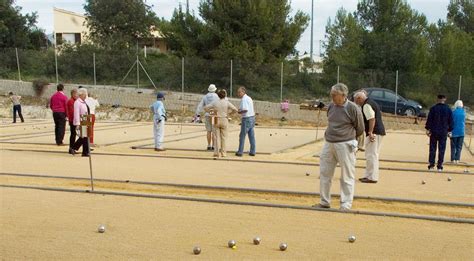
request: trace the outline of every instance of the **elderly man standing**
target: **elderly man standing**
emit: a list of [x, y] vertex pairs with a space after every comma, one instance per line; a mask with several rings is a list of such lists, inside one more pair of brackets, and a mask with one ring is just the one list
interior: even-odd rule
[[164, 134], [165, 124], [166, 119], [167, 121], [166, 112], [163, 101], [165, 100], [165, 96], [163, 92], [159, 92], [157, 95], [157, 101], [154, 102], [150, 107], [153, 113], [153, 125], [154, 135], [155, 151], [166, 151], [163, 147]]
[[362, 113], [364, 121], [366, 138], [364, 142], [366, 161], [366, 168], [364, 177], [359, 179], [362, 183], [377, 183], [379, 178], [379, 156], [382, 139], [386, 134], [382, 118], [382, 114], [379, 105], [374, 101], [367, 97], [366, 91], [359, 91], [354, 94], [354, 100], [362, 109]]
[[[204, 109], [204, 107], [214, 102], [219, 100], [219, 96], [215, 93], [217, 89], [215, 85], [214, 84], [210, 84], [208, 88], [208, 92], [202, 99], [198, 105], [196, 111], [196, 117], [200, 116], [200, 114]], [[207, 133], [207, 150], [210, 150], [208, 151], [214, 150], [213, 144], [212, 131], [212, 125], [211, 118], [208, 111], [205, 114], [205, 126]]]
[[327, 114], [328, 118], [328, 126], [325, 132], [325, 141], [320, 158], [320, 189], [321, 199], [320, 204], [313, 206], [320, 208], [330, 208], [330, 199], [331, 201], [330, 189], [336, 166], [339, 162], [341, 169], [341, 175], [340, 184], [341, 188], [340, 205], [340, 210], [351, 210], [354, 193], [356, 153], [358, 145], [356, 138], [364, 133], [364, 124], [362, 114], [360, 108], [355, 104], [347, 99], [348, 89], [346, 85], [339, 83], [331, 87], [330, 94], [333, 102], [329, 105]]
[[436, 151], [438, 146], [438, 157], [437, 168], [438, 172], [442, 172], [445, 152], [446, 146], [446, 142], [448, 135], [453, 129], [454, 124], [453, 119], [452, 112], [448, 105], [445, 104], [446, 99], [445, 95], [437, 95], [438, 100], [437, 104], [431, 107], [428, 116], [427, 120], [425, 125], [426, 133], [430, 138], [429, 153], [429, 161], [428, 170], [434, 170]]
[[50, 99], [50, 107], [53, 113], [53, 117], [55, 125], [55, 141], [58, 146], [63, 145], [63, 140], [65, 133], [65, 129], [68, 97], [63, 92], [64, 88], [63, 84], [57, 84], [57, 91]]
[[[76, 99], [74, 103], [74, 110], [73, 123], [76, 128], [76, 131], [80, 131], [81, 125], [81, 116], [90, 114], [90, 110], [85, 101], [87, 97], [87, 89], [82, 88], [78, 90], [78, 94], [79, 98]], [[79, 137], [72, 147], [72, 151], [69, 152], [74, 155], [78, 149], [82, 146], [83, 150], [82, 151], [82, 157], [86, 157], [90, 156], [89, 143], [86, 133], [82, 133], [84, 137]]]
[[75, 154], [75, 152], [73, 148], [73, 146], [75, 142], [77, 133], [76, 132], [76, 128], [74, 124], [74, 104], [78, 97], [78, 92], [75, 88], [71, 90], [71, 96], [67, 103], [67, 116], [69, 123], [70, 128], [69, 149], [69, 153], [71, 154]]
[[246, 88], [242, 86], [238, 88], [237, 93], [241, 101], [238, 112], [242, 117], [241, 124], [241, 128], [239, 138], [239, 146], [238, 150], [235, 155], [239, 157], [243, 155], [244, 146], [245, 142], [245, 138], [248, 132], [250, 145], [250, 149], [249, 156], [256, 156], [256, 147], [254, 127], [255, 127], [255, 113], [253, 104], [253, 100], [246, 93]]

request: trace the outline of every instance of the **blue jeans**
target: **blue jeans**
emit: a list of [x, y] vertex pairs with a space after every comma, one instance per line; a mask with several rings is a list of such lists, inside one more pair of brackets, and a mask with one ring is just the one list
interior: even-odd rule
[[443, 165], [446, 146], [447, 134], [448, 133], [444, 134], [432, 133], [430, 137], [429, 154], [429, 165], [434, 168], [437, 146], [438, 148], [438, 157], [437, 168], [439, 169], [443, 169]]
[[255, 131], [254, 133], [255, 122], [255, 118], [256, 117], [252, 116], [250, 117], [246, 117], [242, 118], [241, 124], [241, 128], [239, 138], [239, 148], [237, 153], [239, 154], [243, 154], [244, 146], [245, 142], [245, 138], [247, 134], [248, 133], [250, 145], [250, 154], [255, 154], [256, 152]]
[[458, 161], [460, 160], [461, 152], [463, 146], [464, 136], [460, 136], [462, 137], [452, 137], [451, 140], [451, 161], [458, 160]]

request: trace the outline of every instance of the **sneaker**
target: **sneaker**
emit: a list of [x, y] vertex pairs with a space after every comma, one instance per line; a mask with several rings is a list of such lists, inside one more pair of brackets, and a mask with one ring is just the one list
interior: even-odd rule
[[70, 148], [69, 150], [69, 154], [74, 155], [76, 154], [76, 151], [74, 149]]
[[340, 207], [339, 210], [343, 212], [349, 212], [350, 210], [350, 208], [342, 207]]
[[212, 151], [214, 149], [210, 146], [208, 146], [207, 149], [207, 151]]
[[212, 150], [216, 149], [212, 146], [211, 149]]
[[255, 156], [257, 154], [253, 153], [249, 153], [249, 156]]
[[442, 172], [443, 170], [443, 168], [437, 168], [438, 173], [439, 172]]
[[312, 205], [313, 208], [324, 209], [329, 209], [330, 207], [330, 205], [323, 205], [319, 203], [319, 204]]
[[242, 157], [242, 154], [237, 152], [236, 151], [235, 156], [240, 157]]
[[166, 151], [166, 149], [160, 148], [155, 148], [154, 150], [159, 152], [164, 151]]
[[434, 171], [434, 166], [433, 165], [429, 165], [428, 168], [429, 171]]

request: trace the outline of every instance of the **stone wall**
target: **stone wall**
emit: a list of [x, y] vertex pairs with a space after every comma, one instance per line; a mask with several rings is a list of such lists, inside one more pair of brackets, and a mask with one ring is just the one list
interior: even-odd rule
[[[116, 104], [121, 106], [135, 108], [148, 108], [156, 99], [156, 91], [148, 89], [140, 89], [125, 87], [108, 86], [96, 85], [98, 86], [82, 85], [93, 95], [98, 97], [100, 103], [104, 105], [112, 105]], [[254, 110], [260, 115], [272, 118], [279, 119], [284, 116], [287, 120], [298, 120], [312, 122], [316, 122], [318, 115], [317, 111], [301, 110], [297, 104], [290, 104], [288, 113], [281, 112], [281, 108], [279, 103], [275, 103], [263, 101], [254, 101]], [[203, 95], [190, 93], [170, 92], [166, 93], [165, 105], [168, 110], [182, 110], [183, 105], [186, 111], [194, 112]], [[33, 96], [34, 93], [31, 82], [22, 82], [10, 80], [0, 80], [0, 93], [6, 94], [11, 91], [17, 94], [27, 96]], [[50, 84], [43, 95], [45, 97], [50, 97], [56, 90], [55, 84]], [[79, 86], [75, 84], [65, 84], [65, 93], [69, 96], [70, 90]], [[321, 121], [326, 123], [326, 113], [320, 113]], [[239, 105], [239, 99], [232, 98], [230, 101], [237, 106]]]

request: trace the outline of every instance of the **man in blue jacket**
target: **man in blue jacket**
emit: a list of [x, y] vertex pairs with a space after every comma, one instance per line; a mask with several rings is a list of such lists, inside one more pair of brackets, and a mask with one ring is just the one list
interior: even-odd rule
[[437, 169], [440, 173], [443, 169], [443, 165], [444, 157], [446, 146], [446, 141], [449, 134], [450, 136], [453, 129], [453, 119], [452, 112], [448, 105], [445, 104], [446, 98], [445, 96], [441, 94], [437, 96], [438, 100], [437, 104], [431, 107], [429, 112], [427, 121], [425, 125], [426, 133], [430, 138], [429, 153], [429, 161], [428, 170], [434, 170], [435, 162], [436, 150], [438, 146], [438, 156]]
[[153, 113], [154, 131], [155, 151], [166, 151], [163, 147], [164, 133], [165, 125], [165, 121], [167, 120], [165, 107], [163, 102], [165, 99], [164, 95], [165, 96], [163, 92], [159, 92], [157, 95], [157, 101], [154, 102], [150, 107], [150, 108]]

